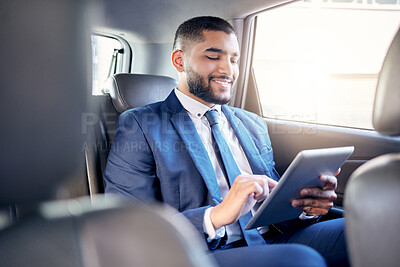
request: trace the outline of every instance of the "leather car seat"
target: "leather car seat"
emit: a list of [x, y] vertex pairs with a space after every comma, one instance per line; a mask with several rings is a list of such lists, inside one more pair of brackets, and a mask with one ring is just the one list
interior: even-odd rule
[[[352, 266], [356, 267], [373, 266], [400, 266], [400, 236], [399, 232], [400, 222], [400, 209], [398, 205], [400, 201], [400, 153], [396, 154], [388, 154], [372, 159], [360, 167], [352, 174], [345, 191], [346, 231]], [[384, 135], [400, 136], [400, 29], [394, 38], [385, 58], [378, 81], [373, 114], [373, 123], [375, 130]]]
[[164, 100], [177, 85], [177, 81], [171, 77], [143, 74], [121, 73], [110, 76], [103, 85], [103, 90], [104, 94], [99, 96], [92, 96], [90, 102], [92, 113], [87, 114], [86, 119], [85, 130], [87, 130], [87, 141], [85, 147], [85, 155], [89, 192], [90, 196], [104, 192], [103, 175], [106, 165], [108, 154], [113, 142], [119, 115], [126, 110]]
[[69, 1], [28, 0], [24, 1], [0, 1], [0, 8], [0, 59], [0, 85], [2, 89], [1, 118], [1, 148], [0, 211], [16, 206], [12, 219], [5, 219], [4, 213], [0, 213], [0, 266], [189, 266], [214, 266], [214, 262], [206, 253], [206, 246], [189, 223], [170, 209], [163, 206], [147, 206], [100, 196], [94, 201], [88, 198], [58, 200], [62, 197], [68, 197], [66, 184], [74, 183], [75, 177], [82, 178], [84, 135], [82, 131], [82, 116], [88, 112], [87, 101], [89, 93], [87, 59], [87, 51], [90, 34], [85, 25], [87, 14], [86, 0]]

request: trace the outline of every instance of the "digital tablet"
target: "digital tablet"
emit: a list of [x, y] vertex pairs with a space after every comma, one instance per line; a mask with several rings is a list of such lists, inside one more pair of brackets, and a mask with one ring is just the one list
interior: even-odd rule
[[292, 200], [302, 198], [299, 191], [303, 188], [323, 187], [323, 184], [320, 180], [320, 175], [325, 174], [333, 176], [354, 151], [354, 146], [342, 147], [318, 149], [304, 150], [299, 153], [292, 162], [268, 197], [262, 204], [247, 225], [245, 229], [249, 229], [261, 226], [268, 226], [268, 225], [285, 221], [299, 217], [303, 210], [293, 208], [291, 204]]

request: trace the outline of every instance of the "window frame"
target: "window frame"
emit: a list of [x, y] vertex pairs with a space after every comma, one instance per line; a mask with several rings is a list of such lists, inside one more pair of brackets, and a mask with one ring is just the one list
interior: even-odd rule
[[[90, 36], [97, 36], [109, 38], [116, 40], [121, 44], [121, 48], [123, 51], [123, 53], [119, 53], [118, 56], [116, 72], [113, 74], [122, 73], [130, 73], [132, 68], [132, 63], [134, 58], [134, 54], [132, 49], [128, 42], [123, 38], [119, 36], [114, 34], [104, 33], [100, 31], [92, 31]], [[93, 64], [93, 62], [90, 63]]]
[[[242, 84], [247, 86], [242, 89], [240, 102], [236, 101], [235, 104], [237, 106], [255, 113], [267, 120], [273, 120], [291, 123], [297, 123], [317, 125], [333, 127], [338, 127], [348, 129], [363, 130], [361, 131], [375, 132], [375, 129], [371, 128], [363, 128], [355, 126], [332, 124], [320, 122], [306, 121], [291, 119], [279, 118], [271, 116], [266, 116], [264, 115], [261, 101], [258, 87], [254, 71], [253, 63], [254, 59], [255, 44], [257, 32], [257, 19], [260, 14], [271, 11], [273, 9], [278, 8], [295, 3], [296, 1], [291, 1], [280, 5], [259, 11], [245, 18], [245, 24], [251, 25], [246, 33], [250, 44], [247, 54], [248, 56], [245, 63], [243, 63], [243, 68], [245, 71], [245, 75]], [[377, 8], [375, 6], [367, 9], [375, 10], [373, 9], [381, 10], [385, 10], [385, 8]], [[379, 79], [380, 70], [377, 74]], [[360, 9], [353, 7], [349, 9]], [[337, 8], [343, 8], [342, 6]]]

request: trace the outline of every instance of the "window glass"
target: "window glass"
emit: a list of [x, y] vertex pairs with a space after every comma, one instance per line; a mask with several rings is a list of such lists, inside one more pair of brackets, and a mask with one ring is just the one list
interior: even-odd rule
[[368, 129], [372, 129], [372, 112], [375, 89], [382, 63], [391, 42], [400, 25], [400, 0], [343, 0], [319, 1], [311, 0], [267, 11], [258, 16], [253, 66], [263, 111], [265, 117]]
[[117, 68], [115, 68], [115, 60], [119, 57], [114, 57], [114, 51], [122, 49], [121, 43], [117, 40], [113, 38], [102, 36], [96, 35], [92, 35], [91, 39], [92, 45], [92, 73], [93, 82], [92, 95], [101, 95], [103, 91], [101, 91], [103, 84], [110, 74], [113, 74], [117, 72]]

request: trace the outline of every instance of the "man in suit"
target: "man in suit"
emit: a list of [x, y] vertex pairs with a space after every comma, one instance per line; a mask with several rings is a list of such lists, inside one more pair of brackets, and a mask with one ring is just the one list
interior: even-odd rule
[[210, 249], [220, 265], [239, 265], [243, 264], [259, 266], [270, 265], [324, 266], [323, 256], [329, 265], [346, 265], [348, 261], [343, 231], [343, 219], [317, 223], [319, 216], [327, 213], [332, 206], [335, 198], [336, 180], [335, 176], [321, 176], [324, 188], [306, 188], [301, 191], [302, 199], [294, 200], [292, 205], [305, 212], [297, 219], [266, 228], [243, 230], [258, 202], [265, 199], [278, 182], [279, 176], [274, 167], [272, 148], [266, 125], [263, 119], [254, 114], [225, 105], [231, 98], [233, 85], [238, 76], [239, 45], [235, 31], [229, 23], [217, 17], [197, 17], [180, 24], [175, 36], [172, 63], [178, 73], [178, 86], [164, 101], [127, 111], [120, 116], [114, 144], [110, 153], [105, 174], [106, 193], [114, 193], [146, 202], [160, 201], [173, 207], [186, 216], [204, 237]]

